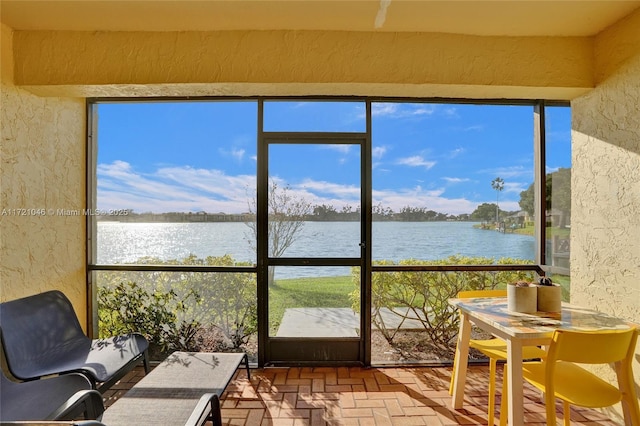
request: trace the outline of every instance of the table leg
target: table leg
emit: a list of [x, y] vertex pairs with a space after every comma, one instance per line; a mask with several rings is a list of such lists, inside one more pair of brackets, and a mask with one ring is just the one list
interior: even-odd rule
[[469, 343], [471, 332], [471, 324], [468, 315], [463, 313], [460, 320], [460, 326], [458, 335], [456, 357], [454, 361], [455, 367], [455, 379], [453, 387], [452, 404], [454, 409], [459, 409], [463, 407], [464, 391], [468, 363]]
[[518, 426], [523, 425], [524, 418], [523, 395], [522, 349], [522, 342], [518, 339], [507, 339], [507, 358], [508, 380], [508, 421], [509, 425]]

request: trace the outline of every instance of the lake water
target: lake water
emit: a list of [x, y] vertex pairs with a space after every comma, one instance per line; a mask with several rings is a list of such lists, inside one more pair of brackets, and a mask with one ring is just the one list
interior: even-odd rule
[[[143, 256], [152, 256], [164, 260], [181, 259], [193, 254], [199, 257], [231, 255], [235, 260], [255, 263], [255, 253], [250, 242], [252, 233], [247, 224], [218, 222], [200, 223], [138, 223], [98, 222], [97, 264], [132, 263]], [[372, 236], [372, 252], [374, 260], [393, 260], [414, 259], [431, 260], [442, 259], [452, 255], [492, 257], [497, 260], [503, 257], [533, 260], [535, 251], [535, 239], [531, 236], [512, 234], [474, 228], [472, 222], [374, 222]], [[298, 238], [284, 253], [284, 257], [358, 257], [360, 252], [359, 222], [305, 222]], [[275, 276], [279, 278], [318, 275], [318, 268], [288, 267], [279, 267]], [[349, 268], [323, 268], [321, 275], [349, 275]]]

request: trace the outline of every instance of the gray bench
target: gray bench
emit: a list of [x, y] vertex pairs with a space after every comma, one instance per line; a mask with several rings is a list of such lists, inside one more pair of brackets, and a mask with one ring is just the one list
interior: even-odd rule
[[144, 377], [105, 411], [100, 421], [108, 426], [126, 426], [144, 424], [175, 426], [180, 425], [197, 426], [211, 420], [214, 426], [222, 426], [219, 400], [240, 365], [245, 364], [248, 379], [250, 376], [248, 358], [245, 353], [211, 353], [175, 352]]

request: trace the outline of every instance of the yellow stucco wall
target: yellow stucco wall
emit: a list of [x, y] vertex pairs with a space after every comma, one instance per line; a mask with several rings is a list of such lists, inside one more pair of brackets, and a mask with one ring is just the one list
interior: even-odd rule
[[51, 289], [60, 289], [71, 299], [83, 325], [86, 318], [85, 218], [81, 216], [64, 216], [56, 214], [58, 209], [83, 210], [85, 197], [85, 111], [84, 100], [80, 99], [38, 97], [13, 85], [11, 68], [12, 58], [11, 29], [1, 26], [1, 51], [2, 71], [0, 108], [1, 136], [0, 208], [2, 212], [0, 221], [0, 301], [9, 300]]
[[619, 22], [605, 30], [596, 37], [594, 41], [594, 47], [595, 69], [594, 76], [597, 84], [603, 82], [612, 75], [626, 62], [635, 56], [640, 53], [640, 8], [633, 13], [629, 15]]
[[[272, 94], [402, 96], [488, 98], [538, 98], [567, 99], [586, 92], [593, 87], [593, 39], [585, 37], [487, 37], [434, 33], [402, 33], [289, 31], [150, 32], [110, 32], [20, 31], [15, 34], [16, 83], [40, 94], [58, 95], [64, 90], [87, 96], [154, 95], [267, 95]], [[150, 93], [155, 84], [158, 93]]]
[[[572, 102], [572, 147], [572, 230], [571, 253], [571, 301], [576, 304], [586, 306], [640, 323], [640, 45], [637, 45], [636, 54], [615, 68], [608, 62], [598, 74], [608, 76], [596, 89]], [[602, 33], [599, 45], [609, 46], [626, 27]], [[634, 365], [635, 382], [640, 384], [640, 344]], [[615, 382], [615, 376], [611, 368], [598, 370], [598, 374]], [[622, 421], [620, 405], [604, 411]]]
[[[586, 306], [640, 323], [640, 88], [640, 54], [589, 94], [572, 101], [573, 126], [572, 185], [571, 299], [574, 304]], [[636, 361], [634, 367], [636, 383], [640, 383], [640, 363]], [[600, 371], [614, 380], [612, 372]]]

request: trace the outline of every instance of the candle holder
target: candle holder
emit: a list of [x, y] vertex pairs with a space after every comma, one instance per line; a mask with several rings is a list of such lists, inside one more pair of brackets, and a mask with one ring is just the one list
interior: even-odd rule
[[507, 292], [508, 310], [513, 312], [524, 313], [537, 313], [537, 286], [533, 284], [524, 281], [520, 281], [515, 283], [511, 283], [507, 285]]
[[543, 277], [539, 279], [539, 284], [537, 287], [537, 310], [541, 312], [556, 313], [561, 313], [561, 301], [562, 297], [561, 286], [552, 282], [550, 278]]

